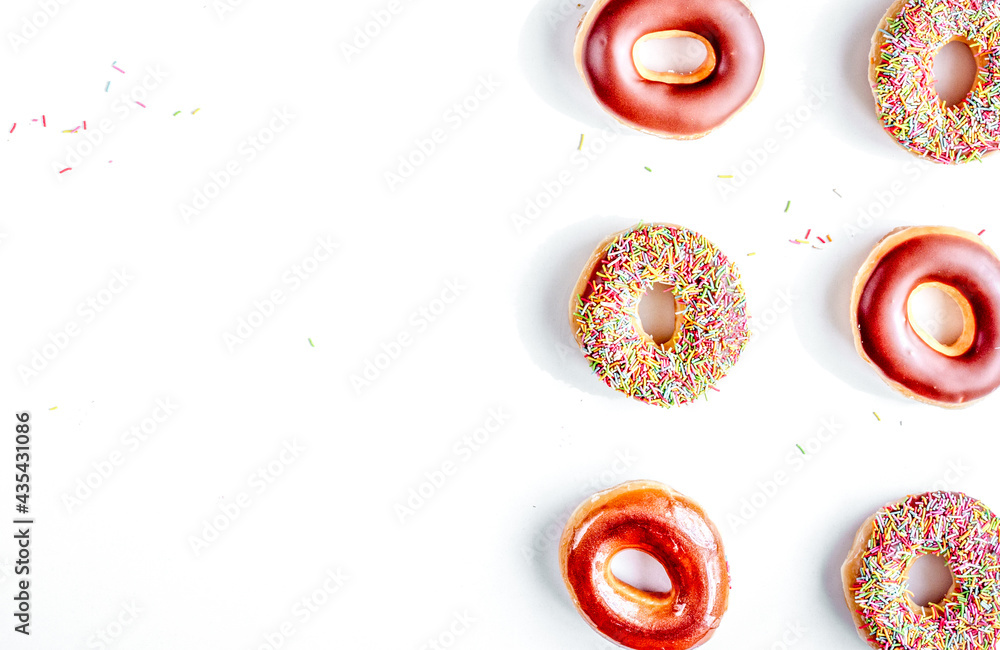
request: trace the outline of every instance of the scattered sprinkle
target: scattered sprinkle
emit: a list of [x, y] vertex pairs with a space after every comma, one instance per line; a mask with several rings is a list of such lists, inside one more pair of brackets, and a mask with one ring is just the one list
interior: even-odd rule
[[190, 114], [194, 115], [201, 110], [198, 108], [191, 112], [193, 113]]
[[723, 179], [731, 179], [735, 177], [732, 175], [718, 175], [718, 178]]
[[311, 346], [311, 347], [315, 347], [310, 337], [308, 340]]
[[42, 120], [43, 128], [47, 126], [46, 121], [46, 117], [43, 113]]
[[843, 198], [836, 188], [835, 188], [832, 190], [838, 197]]
[[125, 74], [125, 71], [113, 64], [112, 67], [116, 70], [123, 74]]
[[752, 252], [747, 254], [748, 257], [757, 255], [756, 254], [756, 252]]
[[86, 121], [83, 121], [83, 130], [87, 130], [87, 126]]
[[786, 213], [789, 211], [791, 202], [792, 201], [788, 200], [785, 207], [784, 212]]
[[980, 230], [977, 236], [982, 236], [984, 232], [985, 234], [986, 229]]
[[107, 83], [105, 90], [106, 94], [108, 92], [110, 85], [111, 81], [109, 80]]
[[71, 167], [67, 167], [59, 172], [59, 174], [61, 174], [72, 169]]
[[15, 122], [10, 130], [10, 133], [14, 133], [13, 132], [16, 127], [16, 122]]
[[811, 234], [811, 229], [808, 229], [806, 234], [804, 238], [806, 240], [808, 240]]
[[806, 453], [802, 446], [800, 444], [796, 444], [796, 446], [803, 455], [807, 454]]
[[644, 167], [647, 172], [651, 172], [652, 171], [650, 167], [646, 166], [647, 167]]
[[146, 108], [146, 105], [141, 102], [137, 101], [135, 103], [144, 108]]
[[50, 407], [49, 410], [52, 411], [57, 409], [59, 407], [57, 406], [53, 406], [55, 407]]
[[873, 411], [873, 414], [880, 423], [881, 421], [881, 420], [880, 416], [877, 414], [878, 413]]
[[585, 134], [581, 134], [578, 146], [578, 150], [582, 150], [582, 148], [584, 141]]
[[179, 115], [182, 111], [179, 110], [177, 111], [172, 115], [175, 116]]

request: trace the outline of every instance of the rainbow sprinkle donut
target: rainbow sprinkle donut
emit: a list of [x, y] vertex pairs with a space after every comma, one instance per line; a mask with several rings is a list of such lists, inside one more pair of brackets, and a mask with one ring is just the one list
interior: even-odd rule
[[[1000, 51], [1000, 4], [991, 0], [897, 0], [883, 18], [872, 40], [869, 75], [879, 117], [886, 131], [901, 145], [913, 153], [940, 163], [961, 163], [978, 159], [1000, 148]], [[977, 77], [967, 97], [955, 106], [945, 106], [935, 89], [934, 58], [941, 47], [954, 39], [969, 45], [978, 65]]]
[[[874, 648], [881, 650], [965, 650], [994, 649], [1000, 626], [1000, 539], [1000, 520], [981, 502], [962, 493], [938, 491], [908, 497], [882, 508], [861, 526], [842, 571], [846, 599], [861, 636]], [[922, 607], [914, 603], [906, 587], [909, 569], [917, 557], [933, 553], [947, 561], [953, 577], [953, 584], [941, 602]]]
[[[749, 335], [745, 296], [736, 266], [704, 236], [690, 230], [669, 224], [641, 224], [611, 236], [598, 247], [581, 275], [570, 301], [570, 321], [578, 342], [595, 372], [612, 388], [638, 400], [667, 407], [687, 403], [699, 397], [725, 375], [741, 354]], [[643, 330], [638, 317], [638, 303], [655, 282], [671, 286], [677, 308], [673, 338], [659, 345]]]

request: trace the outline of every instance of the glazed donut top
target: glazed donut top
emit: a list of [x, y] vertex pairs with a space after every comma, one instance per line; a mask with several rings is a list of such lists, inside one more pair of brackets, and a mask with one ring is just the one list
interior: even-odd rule
[[[1000, 612], [1000, 547], [998, 540], [1000, 521], [983, 503], [962, 493], [950, 492], [933, 492], [909, 497], [881, 509], [870, 521], [870, 535], [855, 561], [858, 570], [853, 584], [845, 585], [853, 596], [848, 602], [873, 647], [915, 650], [937, 650], [947, 648], [969, 650], [994, 648], [998, 638], [998, 616]], [[916, 557], [933, 553], [947, 560], [954, 579], [954, 585], [941, 603], [920, 607], [913, 603], [906, 590], [907, 572]]]
[[[619, 486], [593, 496], [574, 512], [563, 535], [560, 553], [564, 579], [580, 611], [598, 631], [617, 643], [633, 649], [680, 650], [694, 647], [707, 640], [718, 626], [728, 606], [729, 579], [724, 550], [717, 530], [697, 504], [666, 486], [652, 481], [637, 481]], [[610, 559], [623, 549], [638, 549], [651, 555], [663, 565], [671, 582], [671, 591], [665, 594], [645, 592], [620, 581], [610, 570]]]
[[[739, 0], [599, 0], [585, 18], [577, 42], [577, 66], [600, 103], [617, 118], [632, 127], [658, 134], [669, 134], [682, 138], [698, 137], [720, 126], [754, 96], [762, 75], [764, 58], [763, 37], [749, 9]], [[716, 65], [708, 77], [696, 83], [665, 83], [644, 78], [637, 69], [633, 54], [634, 45], [645, 35], [669, 31], [687, 32], [702, 37], [715, 53]]]
[[[737, 361], [750, 336], [745, 295], [736, 266], [705, 237], [694, 231], [670, 224], [641, 224], [610, 237], [597, 251], [574, 292], [570, 310], [576, 338], [596, 373], [611, 387], [641, 401], [669, 407], [693, 401], [720, 380]], [[676, 303], [683, 306], [683, 324], [676, 330], [670, 349], [656, 344], [642, 329], [637, 313], [640, 300], [654, 282], [671, 286]]]
[[[919, 398], [937, 403], [959, 405], [984, 397], [995, 389], [1000, 381], [1000, 261], [977, 236], [956, 229], [940, 227], [905, 228], [887, 236], [869, 257], [877, 259], [864, 286], [857, 287], [855, 318], [861, 350], [889, 381], [901, 385]], [[934, 282], [954, 288], [968, 301], [975, 324], [975, 332], [966, 351], [958, 356], [948, 356], [932, 348], [919, 337], [907, 317], [908, 296], [920, 285]]]
[[[879, 115], [884, 127], [900, 144], [914, 153], [942, 163], [959, 163], [977, 159], [1000, 147], [1000, 61], [997, 48], [1000, 43], [1000, 11], [996, 2], [979, 0], [900, 0], [896, 13], [891, 10], [882, 21], [872, 44], [870, 79]], [[979, 67], [977, 78], [966, 100], [953, 106], [945, 106], [935, 90], [934, 58], [938, 50], [952, 39], [967, 43], [975, 56]]]

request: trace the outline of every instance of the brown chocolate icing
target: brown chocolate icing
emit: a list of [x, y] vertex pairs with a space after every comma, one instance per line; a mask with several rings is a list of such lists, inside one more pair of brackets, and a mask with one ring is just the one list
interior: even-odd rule
[[[763, 38], [751, 11], [739, 0], [610, 0], [602, 6], [591, 10], [600, 12], [590, 23], [582, 50], [581, 72], [600, 103], [620, 120], [636, 128], [681, 138], [700, 136], [723, 124], [753, 97], [763, 70], [764, 54]], [[717, 59], [716, 68], [707, 78], [695, 84], [670, 84], [647, 80], [640, 76], [633, 61], [633, 47], [638, 39], [650, 32], [681, 30], [701, 35], [713, 46]]]
[[[951, 234], [933, 233], [909, 238], [887, 251], [872, 271], [857, 303], [856, 317], [862, 350], [889, 380], [898, 383], [920, 398], [957, 405], [984, 397], [1000, 385], [1000, 291], [1000, 262], [987, 247], [968, 238]], [[906, 304], [910, 294], [917, 286], [928, 282], [938, 282], [953, 287], [963, 295], [972, 307], [976, 330], [970, 348], [959, 356], [949, 357], [933, 349], [920, 339], [907, 320]]]
[[[723, 547], [718, 532], [699, 506], [682, 495], [656, 482], [642, 481], [623, 485], [591, 497], [574, 513], [564, 533], [561, 546], [561, 561], [564, 578], [580, 611], [593, 627], [616, 643], [633, 649], [686, 650], [706, 641], [718, 626], [728, 604], [729, 578]], [[623, 549], [638, 549], [654, 557], [664, 566], [672, 587], [670, 593], [643, 592], [620, 581], [610, 571], [610, 559]]]

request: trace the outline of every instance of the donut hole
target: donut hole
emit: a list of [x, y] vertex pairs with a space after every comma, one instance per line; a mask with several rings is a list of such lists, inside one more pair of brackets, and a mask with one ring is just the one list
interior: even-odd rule
[[660, 596], [670, 593], [672, 589], [672, 584], [662, 563], [651, 555], [639, 549], [625, 549], [613, 555], [609, 564], [611, 572], [618, 580], [637, 589], [651, 594]]
[[928, 282], [917, 286], [908, 297], [906, 307], [908, 319], [912, 328], [919, 337], [932, 348], [948, 356], [957, 356], [965, 352], [971, 345], [976, 330], [971, 306], [956, 288], [936, 282]]
[[648, 337], [658, 345], [668, 344], [673, 340], [678, 324], [678, 306], [673, 293], [673, 287], [662, 283], [653, 283], [640, 300], [638, 307], [638, 313], [641, 327]]
[[940, 556], [933, 554], [928, 554], [917, 557], [910, 566], [907, 576], [906, 590], [910, 592], [910, 600], [919, 607], [925, 607], [933, 603], [941, 603], [948, 594], [954, 582], [954, 577], [946, 560]]
[[639, 42], [636, 47], [636, 58], [643, 66], [652, 71], [662, 73], [666, 72], [683, 75], [691, 75], [705, 63], [708, 56], [708, 51], [705, 45], [700, 40], [686, 36], [653, 38]]
[[952, 40], [939, 49], [934, 58], [933, 71], [936, 92], [946, 106], [954, 106], [963, 103], [973, 89], [979, 70], [979, 66], [975, 54], [968, 44], [960, 40]]

